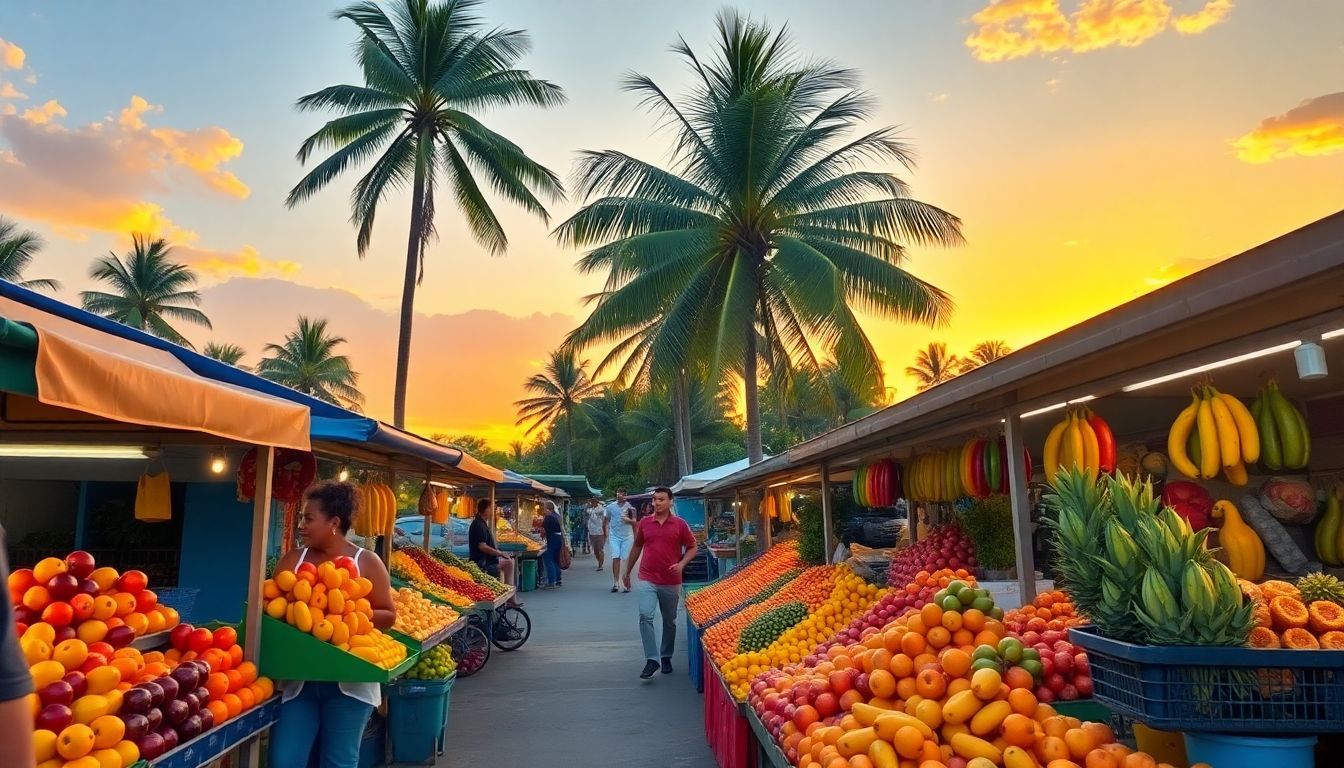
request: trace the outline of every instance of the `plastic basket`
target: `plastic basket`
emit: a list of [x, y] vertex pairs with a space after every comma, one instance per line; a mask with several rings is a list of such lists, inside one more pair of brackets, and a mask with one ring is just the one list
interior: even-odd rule
[[[402, 663], [390, 670], [377, 666], [335, 646], [320, 640], [268, 615], [263, 614], [260, 635], [259, 669], [262, 674], [273, 679], [336, 682], [373, 682], [386, 683], [397, 678], [414, 664], [419, 655], [416, 651], [408, 648], [407, 657]], [[239, 635], [245, 634], [245, 629], [240, 624]]]
[[196, 599], [200, 591], [198, 588], [182, 587], [167, 587], [154, 590], [159, 603], [177, 611], [182, 623], [191, 623]]
[[1070, 628], [1070, 640], [1088, 653], [1094, 685], [1094, 697], [1112, 710], [1160, 730], [1179, 731], [1259, 733], [1315, 733], [1344, 731], [1344, 651], [1294, 650], [1183, 646], [1173, 647], [1142, 646], [1105, 638], [1086, 628]]
[[451, 676], [444, 680], [397, 680], [385, 686], [387, 702], [387, 733], [393, 762], [434, 764], [446, 720], [450, 692], [455, 678]]

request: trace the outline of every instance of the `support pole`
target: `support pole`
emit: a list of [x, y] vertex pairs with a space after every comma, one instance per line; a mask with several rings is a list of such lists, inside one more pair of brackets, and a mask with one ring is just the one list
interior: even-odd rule
[[1026, 476], [1022, 422], [1019, 414], [1011, 412], [1006, 415], [1005, 437], [1009, 471], [1010, 498], [1015, 542], [1019, 592], [1021, 605], [1030, 605], [1036, 595], [1035, 563], [1032, 544], [1031, 513], [1028, 492], [1030, 478]]
[[743, 533], [742, 514], [741, 499], [740, 492], [735, 491], [733, 500], [730, 504], [734, 519], [735, 529], [735, 548], [736, 546], [735, 561], [741, 560], [741, 540]]
[[244, 652], [248, 660], [257, 662], [259, 657], [262, 608], [261, 594], [267, 563], [274, 456], [274, 448], [270, 446], [258, 446], [257, 457], [251, 544]]
[[765, 495], [770, 492], [766, 488], [757, 494], [753, 494], [753, 499], [756, 503], [757, 513], [761, 521], [761, 525], [763, 538], [763, 546], [760, 551], [764, 552], [772, 546], [773, 542], [773, 537], [772, 528], [769, 517], [766, 513], [764, 501]]
[[835, 547], [833, 528], [833, 505], [831, 495], [831, 485], [829, 475], [829, 466], [828, 462], [822, 462], [819, 471], [821, 486], [821, 509], [823, 532], [824, 563], [830, 564]]

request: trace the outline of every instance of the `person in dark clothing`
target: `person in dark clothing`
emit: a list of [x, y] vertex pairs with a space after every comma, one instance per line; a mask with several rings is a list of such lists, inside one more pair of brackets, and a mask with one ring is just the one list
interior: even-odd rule
[[[506, 585], [514, 586], [515, 560], [497, 547], [495, 534], [490, 520], [492, 504], [488, 497], [477, 500], [477, 514], [469, 529], [468, 539], [469, 559], [488, 574], [503, 581]], [[515, 598], [510, 598], [509, 605], [522, 606]]]
[[[27, 697], [34, 689], [32, 678], [20, 648], [12, 611], [4, 610], [0, 614], [0, 766], [28, 766], [36, 764], [33, 740], [33, 718]], [[9, 576], [4, 529], [0, 526], [0, 575], [7, 581]]]
[[544, 555], [544, 561], [547, 583], [541, 589], [552, 589], [562, 586], [562, 570], [559, 563], [560, 552], [566, 545], [562, 521], [554, 503], [548, 500], [544, 502], [545, 512], [543, 519], [543, 528], [546, 538], [547, 549]]

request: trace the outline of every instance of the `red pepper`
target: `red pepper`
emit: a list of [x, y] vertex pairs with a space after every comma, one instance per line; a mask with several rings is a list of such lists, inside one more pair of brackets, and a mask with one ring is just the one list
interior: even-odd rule
[[1110, 475], [1115, 471], [1116, 463], [1116, 444], [1112, 431], [1106, 421], [1094, 413], [1090, 413], [1087, 419], [1088, 424], [1092, 427], [1097, 439], [1099, 451], [1098, 456], [1099, 471]]

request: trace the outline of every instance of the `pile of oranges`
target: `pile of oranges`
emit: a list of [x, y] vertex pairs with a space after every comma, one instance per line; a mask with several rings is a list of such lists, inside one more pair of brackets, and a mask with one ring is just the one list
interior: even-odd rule
[[819, 642], [837, 632], [881, 597], [886, 591], [867, 583], [846, 565], [834, 565], [835, 579], [830, 596], [806, 618], [785, 632], [768, 647], [758, 652], [738, 654], [723, 666], [723, 675], [736, 699], [745, 699], [750, 687], [750, 680], [766, 668], [780, 668], [801, 662]]
[[750, 702], [796, 768], [947, 768], [951, 766], [1021, 768], [1161, 768], [1152, 757], [1119, 744], [1108, 726], [1063, 716], [1035, 696], [1033, 676], [1022, 667], [987, 659], [984, 646], [1000, 648], [1008, 633], [1004, 624], [982, 609], [947, 610], [932, 602], [895, 620], [857, 642], [832, 646], [816, 665], [768, 670], [751, 682]]
[[745, 603], [774, 581], [781, 574], [802, 566], [795, 541], [787, 541], [775, 545], [735, 572], [687, 597], [686, 602], [687, 610], [693, 622], [701, 626], [711, 619], [729, 612]]
[[[749, 606], [707, 628], [702, 636], [702, 641], [712, 660], [721, 668], [737, 655], [740, 636], [745, 627], [765, 612], [789, 602], [800, 601], [806, 604], [810, 613], [823, 603], [831, 593], [839, 570], [839, 566], [818, 566], [803, 570], [796, 578], [767, 600]], [[744, 680], [751, 679], [747, 675]]]
[[[1086, 623], [1086, 618], [1077, 613], [1075, 607], [1067, 593], [1057, 590], [1039, 594], [1030, 605], [1008, 611], [1004, 618], [1005, 624], [1019, 623], [1028, 629], [1039, 631], [1050, 629], [1064, 629]], [[1034, 619], [1040, 619], [1040, 624], [1027, 626]]]

